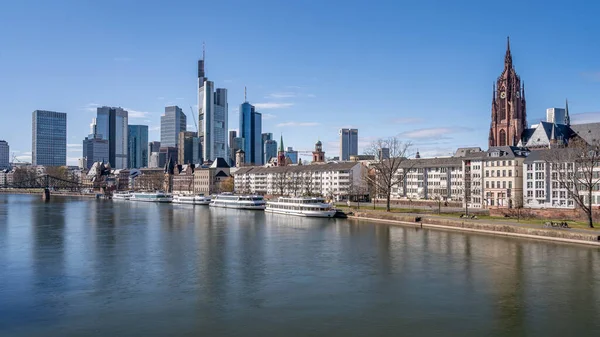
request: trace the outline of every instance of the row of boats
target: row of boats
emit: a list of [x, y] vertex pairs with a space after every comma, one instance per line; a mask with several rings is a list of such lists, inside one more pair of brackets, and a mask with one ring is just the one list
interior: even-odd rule
[[195, 205], [207, 205], [214, 207], [253, 210], [258, 210], [273, 213], [303, 216], [310, 217], [342, 217], [343, 213], [335, 209], [331, 204], [326, 202], [323, 198], [315, 197], [280, 197], [274, 200], [266, 201], [262, 196], [256, 195], [236, 195], [229, 193], [224, 193], [213, 196], [195, 195], [173, 195], [161, 192], [121, 192], [113, 195], [113, 199], [118, 200], [165, 203], [171, 203]]

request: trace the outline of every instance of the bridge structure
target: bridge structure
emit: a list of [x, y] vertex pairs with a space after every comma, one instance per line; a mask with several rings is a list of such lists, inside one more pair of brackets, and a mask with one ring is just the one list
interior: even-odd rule
[[31, 177], [26, 177], [8, 184], [3, 188], [16, 189], [43, 189], [42, 197], [45, 201], [50, 199], [50, 191], [65, 191], [80, 192], [85, 187], [89, 187], [76, 180], [71, 180], [58, 177], [47, 174], [42, 174]]

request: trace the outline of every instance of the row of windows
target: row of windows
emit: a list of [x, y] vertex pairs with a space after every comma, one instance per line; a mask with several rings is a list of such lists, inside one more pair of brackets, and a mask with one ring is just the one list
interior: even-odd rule
[[486, 162], [486, 166], [507, 166], [511, 166], [513, 165], [513, 161], [511, 160], [508, 161], [504, 160], [502, 161], [488, 161]]
[[[490, 173], [491, 175], [491, 177], [501, 177], [499, 176], [506, 177], [512, 177], [513, 170], [495, 170], [497, 171], [492, 170], [490, 171], [486, 170], [485, 173], [485, 177], [490, 177]], [[493, 174], [496, 173], [496, 175]]]
[[486, 188], [490, 188], [490, 185], [492, 189], [495, 188], [501, 188], [506, 189], [507, 187], [507, 185], [509, 189], [512, 189], [512, 181], [508, 181], [508, 184], [507, 183], [506, 181], [496, 181], [498, 182], [492, 181], [486, 181]]

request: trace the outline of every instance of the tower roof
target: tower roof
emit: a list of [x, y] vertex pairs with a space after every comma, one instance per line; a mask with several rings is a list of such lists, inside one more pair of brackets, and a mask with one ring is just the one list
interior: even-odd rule
[[281, 134], [280, 138], [280, 142], [279, 151], [283, 152], [285, 151], [284, 148], [283, 138]]
[[507, 48], [505, 56], [505, 65], [508, 66], [512, 66], [512, 57], [510, 47], [510, 39], [507, 35]]

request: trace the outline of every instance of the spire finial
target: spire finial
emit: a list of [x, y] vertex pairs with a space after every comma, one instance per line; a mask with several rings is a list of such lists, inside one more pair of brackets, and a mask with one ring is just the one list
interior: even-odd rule
[[566, 99], [565, 106], [565, 123], [566, 125], [570, 125], [570, 119], [568, 105], [568, 99]]
[[505, 66], [512, 66], [512, 57], [510, 49], [510, 39], [508, 35], [507, 38], [507, 48], [505, 58]]

